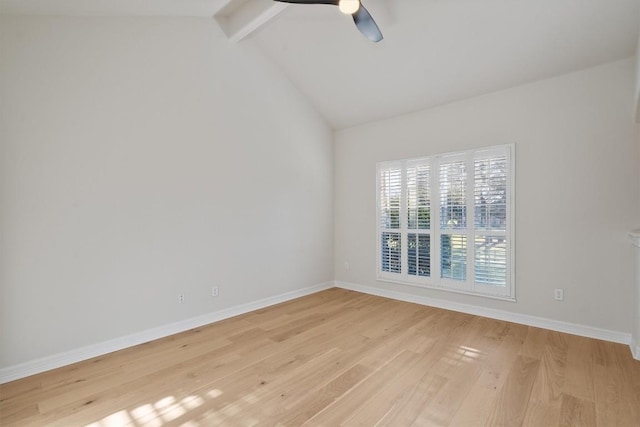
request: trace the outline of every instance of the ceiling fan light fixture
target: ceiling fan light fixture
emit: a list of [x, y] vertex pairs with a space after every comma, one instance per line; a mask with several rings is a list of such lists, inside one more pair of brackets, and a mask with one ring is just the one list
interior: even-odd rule
[[340, 0], [338, 5], [340, 10], [342, 13], [351, 15], [358, 11], [360, 7], [360, 1], [358, 0]]
[[285, 3], [302, 4], [321, 4], [339, 6], [339, 9], [342, 13], [350, 15], [359, 31], [368, 39], [373, 42], [379, 42], [384, 38], [381, 32], [371, 15], [363, 5], [362, 5], [360, 0], [273, 0], [276, 1]]

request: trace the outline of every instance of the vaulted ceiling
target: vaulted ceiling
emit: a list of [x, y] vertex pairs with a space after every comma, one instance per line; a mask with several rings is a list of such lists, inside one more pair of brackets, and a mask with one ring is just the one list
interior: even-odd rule
[[372, 43], [360, 35], [349, 16], [341, 14], [336, 7], [323, 5], [291, 5], [274, 9], [271, 0], [1, 0], [3, 13], [19, 13], [89, 15], [127, 15], [214, 16], [226, 8], [229, 14], [252, 3], [264, 12], [261, 19], [244, 18], [250, 21], [240, 43], [255, 43], [309, 99], [332, 127], [339, 129], [495, 91], [628, 57], [634, 54], [640, 28], [640, 1], [634, 0], [363, 0], [386, 37], [381, 43]]

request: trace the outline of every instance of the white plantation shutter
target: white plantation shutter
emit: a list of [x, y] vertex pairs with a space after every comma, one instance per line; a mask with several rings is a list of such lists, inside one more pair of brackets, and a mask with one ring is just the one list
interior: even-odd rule
[[402, 175], [402, 169], [398, 166], [392, 166], [379, 171], [379, 214], [378, 218], [380, 231], [379, 232], [380, 239], [379, 243], [381, 267], [381, 271], [393, 273], [401, 273], [402, 269], [402, 262], [401, 258], [402, 248], [402, 242], [401, 233], [399, 232], [401, 219]]
[[474, 182], [475, 226], [476, 229], [506, 231], [507, 199], [507, 158], [504, 154], [499, 156], [487, 158], [476, 158], [474, 161]]
[[481, 283], [489, 285], [506, 286], [506, 273], [507, 253], [506, 240], [504, 237], [486, 236], [476, 236], [475, 241], [475, 279], [477, 283]]
[[445, 160], [440, 163], [440, 175], [439, 179], [440, 187], [440, 227], [443, 229], [462, 229], [466, 227], [466, 189], [467, 183], [466, 162], [463, 160], [451, 161]]
[[440, 278], [461, 281], [467, 281], [467, 239], [464, 233], [467, 223], [467, 166], [465, 157], [460, 155], [444, 156], [440, 159], [439, 173], [440, 211]]
[[474, 160], [474, 222], [476, 233], [474, 246], [475, 270], [475, 282], [497, 286], [506, 286], [507, 264], [507, 247], [506, 243], [507, 225], [507, 210], [508, 164], [506, 154], [488, 152], [490, 153], [480, 153]]
[[419, 276], [428, 277], [431, 273], [431, 252], [430, 247], [431, 207], [430, 194], [431, 180], [430, 167], [429, 163], [418, 162], [406, 164], [406, 196], [407, 218], [407, 229], [414, 231], [407, 234], [407, 274], [411, 276]]
[[422, 233], [421, 234], [409, 233], [407, 239], [407, 262], [408, 260], [407, 274], [414, 276], [422, 276], [427, 277], [431, 275], [431, 250], [430, 235]]
[[430, 168], [428, 164], [418, 164], [407, 167], [406, 176], [407, 197], [408, 219], [408, 229], [430, 230]]
[[382, 238], [381, 249], [382, 271], [394, 273], [401, 273], [402, 270], [401, 265], [401, 253], [402, 249], [401, 240], [401, 233], [396, 233], [382, 232]]
[[400, 167], [383, 170], [380, 173], [380, 194], [379, 192], [380, 226], [384, 229], [398, 229], [400, 226], [400, 218], [402, 183], [402, 175]]
[[467, 236], [463, 234], [441, 234], [440, 239], [440, 250], [441, 254], [440, 261], [440, 274], [441, 278], [461, 281], [466, 281], [467, 277]]
[[420, 286], [514, 300], [513, 268], [513, 214], [512, 201], [513, 181], [512, 146], [498, 146], [459, 153], [445, 154], [431, 157], [383, 163], [378, 164], [377, 202], [378, 236], [378, 279]]

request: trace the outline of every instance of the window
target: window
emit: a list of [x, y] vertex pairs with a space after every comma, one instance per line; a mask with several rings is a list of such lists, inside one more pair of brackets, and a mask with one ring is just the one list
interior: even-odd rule
[[379, 163], [377, 169], [378, 279], [413, 285], [514, 300], [513, 267], [513, 144], [407, 160]]

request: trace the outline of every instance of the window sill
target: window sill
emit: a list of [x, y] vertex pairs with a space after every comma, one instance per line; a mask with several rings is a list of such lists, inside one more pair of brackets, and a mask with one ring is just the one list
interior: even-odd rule
[[427, 284], [425, 283], [416, 283], [405, 281], [390, 279], [391, 278], [377, 276], [376, 279], [378, 281], [396, 284], [406, 286], [410, 286], [416, 288], [436, 290], [445, 292], [462, 294], [491, 299], [517, 303], [516, 297], [480, 293], [467, 290]]

